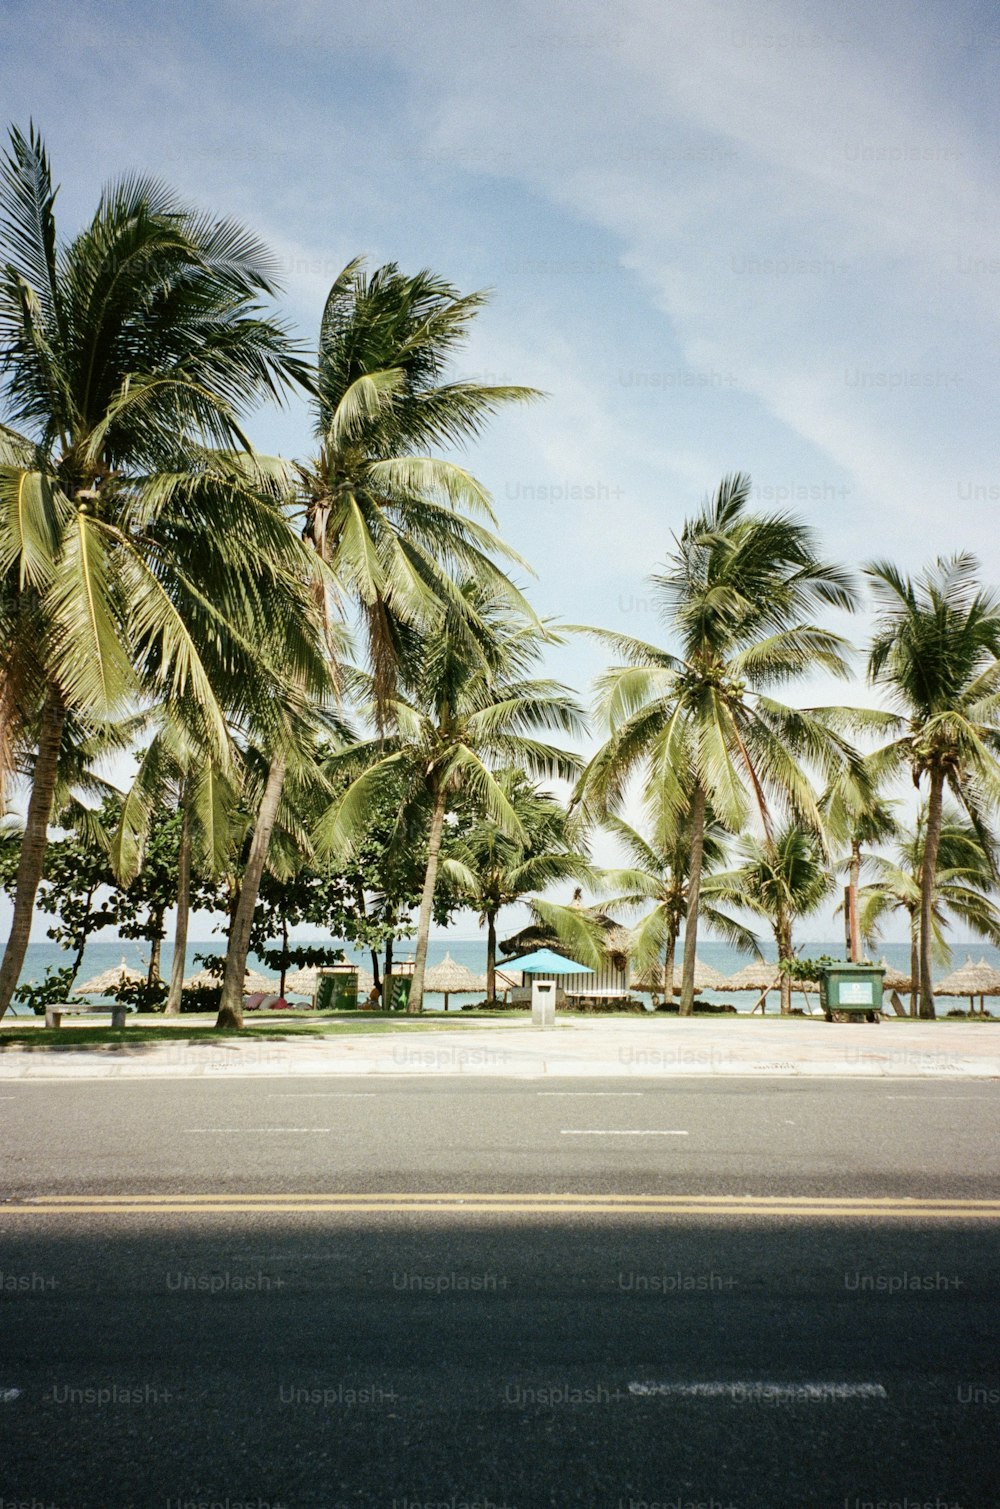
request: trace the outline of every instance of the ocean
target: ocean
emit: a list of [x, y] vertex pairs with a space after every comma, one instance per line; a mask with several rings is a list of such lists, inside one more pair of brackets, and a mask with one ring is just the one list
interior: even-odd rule
[[[122, 958], [134, 968], [145, 969], [149, 960], [148, 945], [131, 940], [94, 940], [88, 945], [79, 977], [82, 981], [117, 965]], [[436, 937], [429, 940], [428, 965], [440, 963], [447, 954], [477, 974], [486, 973], [486, 935], [479, 937]], [[41, 980], [47, 967], [57, 967], [66, 962], [66, 954], [54, 943], [33, 943], [29, 946], [21, 981]], [[748, 961], [728, 944], [706, 938], [699, 944], [698, 955], [705, 963], [731, 976]], [[1000, 948], [978, 943], [964, 943], [953, 946], [951, 963], [935, 970], [936, 980], [963, 964], [968, 956], [977, 961], [981, 958], [1000, 971]], [[876, 950], [878, 957], [904, 973], [909, 973], [909, 944], [885, 943]], [[699, 994], [706, 1001], [735, 1003], [738, 1010], [749, 1012], [757, 999], [753, 994], [704, 991]], [[196, 953], [221, 953], [224, 940], [215, 937], [188, 943], [188, 974], [202, 967], [193, 960]], [[841, 945], [828, 941], [800, 943], [797, 950], [802, 957], [844, 956]], [[370, 954], [337, 942], [348, 958], [371, 972]], [[482, 1000], [481, 993], [449, 996], [449, 1011]], [[397, 962], [414, 956], [414, 940], [398, 942], [394, 951]], [[164, 942], [160, 970], [165, 979], [169, 978], [173, 945]], [[277, 974], [251, 955], [249, 966], [277, 982]], [[939, 1010], [967, 1005], [967, 1001], [942, 998]], [[442, 1009], [442, 998], [430, 996], [425, 1004], [427, 1010]], [[987, 1010], [1000, 1011], [1000, 998], [987, 999]], [[774, 944], [762, 943], [766, 957], [775, 958]], [[776, 1010], [776, 994], [768, 1003], [769, 1010]], [[680, 960], [679, 951], [676, 968], [679, 978]]]

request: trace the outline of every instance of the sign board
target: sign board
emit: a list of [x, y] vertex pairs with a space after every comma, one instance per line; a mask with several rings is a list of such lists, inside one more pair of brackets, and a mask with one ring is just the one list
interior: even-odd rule
[[872, 980], [861, 980], [853, 981], [843, 980], [838, 983], [838, 1005], [874, 1006], [874, 988]]

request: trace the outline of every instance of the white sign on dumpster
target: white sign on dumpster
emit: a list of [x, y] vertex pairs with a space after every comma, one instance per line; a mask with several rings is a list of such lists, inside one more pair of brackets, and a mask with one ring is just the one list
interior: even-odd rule
[[554, 1025], [555, 1013], [556, 989], [555, 981], [549, 980], [533, 979], [531, 988], [532, 1010], [532, 1021], [534, 1026], [545, 1027]]
[[839, 989], [839, 1004], [843, 1006], [852, 1005], [874, 1005], [874, 989], [871, 981], [841, 981]]

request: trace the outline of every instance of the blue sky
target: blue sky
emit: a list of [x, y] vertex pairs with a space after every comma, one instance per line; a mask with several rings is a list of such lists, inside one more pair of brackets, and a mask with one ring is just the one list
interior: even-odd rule
[[[959, 547], [977, 551], [988, 579], [1000, 582], [997, 325], [1000, 320], [1000, 191], [997, 187], [999, 14], [986, 3], [807, 4], [807, 0], [636, 0], [613, 8], [587, 0], [489, 5], [479, 0], [280, 0], [204, 0], [174, 5], [7, 0], [0, 82], [5, 118], [42, 128], [61, 184], [60, 225], [65, 235], [91, 213], [102, 182], [130, 169], [161, 175], [192, 201], [245, 220], [271, 244], [282, 266], [285, 311], [305, 339], [312, 339], [329, 282], [354, 254], [436, 269], [461, 287], [496, 290], [468, 352], [464, 373], [545, 388], [548, 401], [503, 415], [469, 459], [494, 494], [505, 535], [536, 567], [532, 596], [541, 613], [658, 637], [644, 578], [669, 549], [671, 533], [726, 470], [749, 470], [761, 505], [790, 506], [815, 526], [830, 554], [849, 562], [889, 555], [909, 571]], [[263, 411], [252, 428], [260, 448], [303, 454], [309, 439], [303, 411]], [[579, 642], [553, 654], [552, 671], [585, 693], [602, 655]], [[816, 683], [802, 696], [823, 701], [830, 690]]]

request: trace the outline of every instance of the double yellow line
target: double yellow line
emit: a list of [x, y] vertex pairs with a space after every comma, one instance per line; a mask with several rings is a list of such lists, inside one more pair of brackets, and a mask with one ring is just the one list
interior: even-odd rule
[[932, 1199], [897, 1197], [870, 1197], [667, 1195], [420, 1193], [404, 1194], [301, 1194], [193, 1194], [51, 1195], [0, 1202], [0, 1217], [89, 1215], [93, 1216], [140, 1215], [193, 1217], [241, 1214], [342, 1215], [556, 1216], [591, 1215], [727, 1218], [787, 1217], [817, 1219], [884, 1221], [889, 1219], [1000, 1222], [1000, 1200]]

